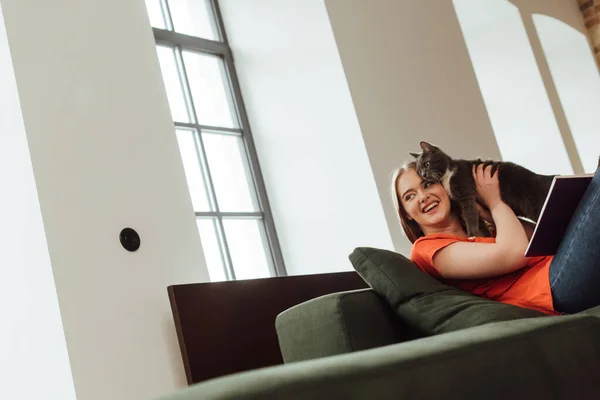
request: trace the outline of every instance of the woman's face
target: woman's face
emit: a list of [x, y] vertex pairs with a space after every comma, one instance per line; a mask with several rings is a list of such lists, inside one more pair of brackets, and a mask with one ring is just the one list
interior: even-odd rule
[[417, 222], [425, 234], [436, 228], [441, 227], [448, 223], [448, 216], [450, 215], [451, 205], [449, 197], [446, 191], [441, 184], [433, 183], [424, 181], [413, 169], [408, 169], [399, 177], [396, 187], [400, 202], [407, 214], [409, 219]]

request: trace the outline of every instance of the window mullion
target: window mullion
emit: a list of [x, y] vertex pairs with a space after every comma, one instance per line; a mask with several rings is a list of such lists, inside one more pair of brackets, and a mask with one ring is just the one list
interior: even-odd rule
[[157, 43], [170, 46], [178, 45], [188, 50], [221, 56], [227, 52], [228, 48], [227, 44], [220, 42], [202, 38], [195, 37], [172, 31], [153, 27], [154, 36]]
[[167, 0], [160, 0], [160, 4], [162, 11], [165, 24], [168, 30], [172, 31], [174, 30], [174, 26], [172, 20], [171, 14], [168, 2]]
[[205, 176], [207, 185], [205, 185], [206, 193], [212, 210], [219, 214], [219, 207], [216, 196], [214, 185], [203, 142], [202, 143], [201, 132], [196, 131], [194, 136], [195, 148], [197, 156], [200, 161], [200, 165], [202, 172]]
[[238, 219], [242, 218], [258, 219], [262, 219], [264, 216], [262, 212], [225, 212], [207, 211], [209, 212], [203, 211], [196, 211], [195, 213], [196, 217], [216, 217], [218, 216], [226, 218], [234, 218]]
[[214, 15], [219, 32], [223, 42], [227, 44], [229, 43], [227, 37], [227, 35], [225, 31], [222, 17], [218, 1], [214, 0], [210, 0], [210, 2], [213, 8]]
[[187, 71], [183, 60], [181, 46], [175, 46], [174, 48], [176, 65], [177, 64], [180, 82], [185, 99], [188, 115], [190, 116], [193, 123], [197, 123], [198, 121], [193, 100], [191, 93]]
[[217, 225], [217, 231], [220, 239], [221, 249], [224, 254], [225, 258], [226, 274], [230, 280], [235, 280], [236, 278], [230, 251], [225, 233], [222, 217], [216, 217]]
[[275, 263], [275, 257], [274, 250], [270, 242], [266, 221], [266, 219], [263, 214], [263, 218], [261, 220], [260, 228], [259, 230], [263, 245], [266, 245], [270, 251], [272, 257], [267, 257], [267, 260], [271, 276], [280, 276], [282, 275], [278, 269]]
[[180, 127], [196, 129], [200, 131], [209, 131], [213, 133], [217, 133], [225, 135], [237, 136], [241, 136], [242, 130], [238, 128], [227, 128], [215, 126], [205, 125], [194, 123], [175, 122], [175, 127]]

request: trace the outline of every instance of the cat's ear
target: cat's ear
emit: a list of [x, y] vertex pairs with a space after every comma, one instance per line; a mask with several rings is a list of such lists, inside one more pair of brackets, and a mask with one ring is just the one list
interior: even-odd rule
[[420, 145], [423, 151], [428, 152], [432, 151], [432, 150], [436, 147], [425, 141], [421, 141], [420, 144]]
[[410, 152], [409, 154], [415, 158], [415, 159], [419, 157], [420, 155], [421, 154], [417, 153]]

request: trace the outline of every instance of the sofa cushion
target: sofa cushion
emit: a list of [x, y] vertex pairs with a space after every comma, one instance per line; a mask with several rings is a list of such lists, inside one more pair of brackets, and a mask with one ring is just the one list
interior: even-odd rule
[[286, 310], [278, 315], [275, 324], [282, 356], [285, 363], [307, 360], [383, 346], [395, 343], [407, 335], [408, 331], [393, 314], [387, 302], [370, 289], [341, 292], [326, 295], [307, 301]]
[[408, 259], [400, 254], [390, 251], [372, 248], [363, 247], [355, 249], [349, 257], [355, 269], [361, 276], [376, 292], [387, 300], [396, 314], [410, 326], [424, 335], [430, 335], [457, 330], [493, 322], [525, 318], [547, 316], [540, 312], [479, 297], [442, 283], [424, 273]]

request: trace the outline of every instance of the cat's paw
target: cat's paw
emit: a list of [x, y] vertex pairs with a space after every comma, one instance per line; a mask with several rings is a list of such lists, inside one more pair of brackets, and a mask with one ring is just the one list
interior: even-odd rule
[[481, 233], [479, 229], [475, 229], [471, 230], [467, 229], [467, 237], [470, 238], [480, 237], [481, 235]]
[[475, 238], [475, 236], [470, 236], [472, 237], [468, 237], [468, 241], [472, 241], [471, 242], [475, 241], [476, 236]]

